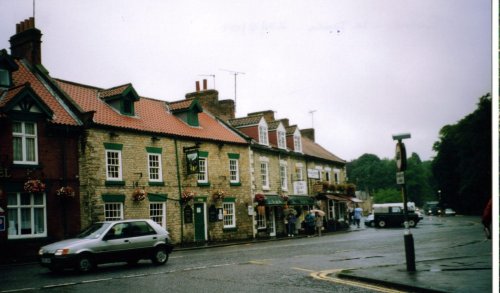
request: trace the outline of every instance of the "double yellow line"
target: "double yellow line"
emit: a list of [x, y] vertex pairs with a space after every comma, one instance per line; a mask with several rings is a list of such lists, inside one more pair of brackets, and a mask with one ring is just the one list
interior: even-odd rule
[[403, 293], [407, 291], [401, 291], [397, 290], [369, 284], [355, 281], [342, 279], [333, 277], [334, 274], [340, 272], [342, 269], [336, 269], [334, 270], [329, 270], [314, 272], [311, 273], [310, 276], [315, 279], [345, 285], [368, 289], [380, 292], [389, 293]]

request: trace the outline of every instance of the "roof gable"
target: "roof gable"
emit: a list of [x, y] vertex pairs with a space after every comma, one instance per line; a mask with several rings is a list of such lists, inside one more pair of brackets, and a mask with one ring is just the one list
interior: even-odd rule
[[0, 111], [4, 113], [27, 114], [43, 114], [51, 120], [54, 113], [46, 103], [38, 96], [29, 83], [20, 86], [12, 89], [7, 92], [3, 96], [0, 101]]

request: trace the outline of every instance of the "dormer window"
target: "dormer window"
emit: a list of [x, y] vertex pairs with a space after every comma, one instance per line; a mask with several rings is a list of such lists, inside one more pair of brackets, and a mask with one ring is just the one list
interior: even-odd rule
[[10, 73], [8, 70], [0, 68], [0, 87], [4, 87], [6, 88], [10, 87], [11, 83]]
[[0, 51], [0, 88], [8, 88], [12, 86], [12, 72], [18, 70], [18, 66], [15, 62], [13, 58], [9, 55], [5, 49], [1, 50]]
[[133, 116], [135, 115], [135, 110], [134, 103], [140, 99], [137, 93], [133, 88], [131, 84], [128, 84], [105, 90], [99, 91], [99, 97], [109, 105], [113, 108], [121, 113], [122, 115]]
[[258, 129], [259, 135], [259, 143], [263, 145], [269, 145], [268, 132], [268, 128], [267, 124], [264, 119], [260, 119], [262, 120], [259, 123]]
[[277, 136], [278, 148], [282, 149], [286, 149], [286, 133], [285, 129], [282, 124], [280, 124], [277, 130]]
[[294, 150], [297, 152], [302, 152], [302, 147], [300, 131], [299, 134], [294, 134], [293, 138], [294, 144]]
[[167, 104], [172, 114], [183, 121], [190, 126], [198, 127], [199, 123], [198, 114], [204, 111], [199, 103], [198, 99], [193, 99], [191, 100], [185, 100], [176, 102], [172, 102]]

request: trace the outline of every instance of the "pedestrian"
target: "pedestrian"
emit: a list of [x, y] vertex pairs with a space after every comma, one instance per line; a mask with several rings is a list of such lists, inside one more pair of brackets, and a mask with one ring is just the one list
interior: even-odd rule
[[316, 213], [315, 220], [315, 225], [318, 232], [318, 236], [321, 237], [321, 233], [323, 225], [323, 217], [321, 217], [319, 213]]
[[491, 239], [491, 235], [492, 211], [492, 199], [490, 198], [486, 206], [483, 211], [482, 220], [483, 227], [486, 235], [487, 239]]
[[297, 218], [296, 217], [293, 213], [290, 213], [288, 217], [288, 236], [290, 237], [294, 237], [295, 227]]
[[349, 225], [355, 224], [354, 223], [353, 218], [354, 210], [352, 206], [350, 205], [348, 205], [348, 217]]
[[356, 203], [356, 206], [354, 210], [354, 215], [353, 215], [355, 223], [357, 226], [357, 228], [360, 228], [360, 223], [362, 215], [362, 211], [363, 211], [361, 207], [359, 207]]
[[307, 212], [307, 214], [305, 217], [306, 235], [307, 233], [308, 237], [312, 237], [314, 233], [315, 225], [315, 217], [313, 213], [311, 212]]

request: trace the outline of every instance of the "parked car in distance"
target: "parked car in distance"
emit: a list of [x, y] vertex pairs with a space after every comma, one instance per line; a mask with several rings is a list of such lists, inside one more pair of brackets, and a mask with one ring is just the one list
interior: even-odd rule
[[446, 208], [444, 211], [444, 215], [447, 216], [455, 216], [456, 214], [456, 213], [453, 209], [449, 208]]
[[41, 265], [48, 268], [53, 271], [59, 271], [65, 268], [73, 268], [81, 272], [86, 272], [92, 270], [97, 264], [116, 262], [126, 262], [131, 265], [135, 264], [141, 259], [149, 259], [155, 264], [160, 265], [166, 263], [173, 248], [170, 242], [168, 231], [152, 220], [148, 219], [136, 219], [134, 220], [125, 220], [102, 222], [95, 223], [78, 235], [76, 238], [64, 240], [41, 247], [39, 251], [39, 256]]
[[[402, 226], [405, 220], [403, 203], [385, 203], [383, 204], [373, 204], [373, 213], [374, 217], [373, 221], [376, 226], [383, 228], [389, 226]], [[420, 220], [419, 216], [415, 212], [415, 205], [412, 201], [407, 203], [408, 219], [408, 223], [410, 227], [415, 227]]]

